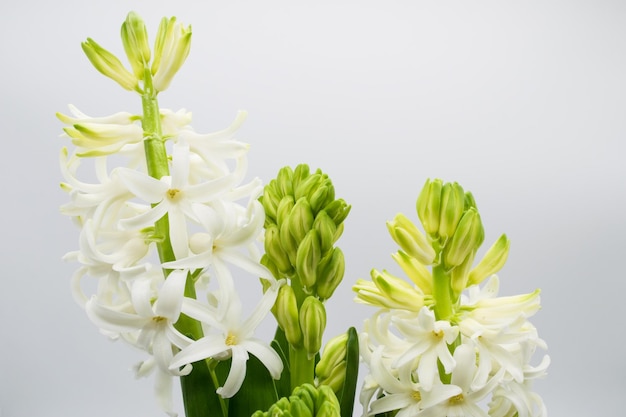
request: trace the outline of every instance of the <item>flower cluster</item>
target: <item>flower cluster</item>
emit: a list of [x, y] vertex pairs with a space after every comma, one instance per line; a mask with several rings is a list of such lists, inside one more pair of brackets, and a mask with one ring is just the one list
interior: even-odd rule
[[[163, 409], [172, 414], [171, 389], [172, 377], [188, 375], [196, 367], [208, 367], [220, 361], [230, 361], [229, 373], [222, 386], [214, 386], [222, 398], [232, 397], [243, 383], [250, 353], [264, 364], [273, 378], [280, 376], [284, 364], [268, 343], [255, 339], [252, 332], [272, 308], [281, 284], [260, 261], [259, 240], [262, 236], [265, 216], [259, 197], [263, 189], [258, 178], [245, 183], [247, 145], [232, 138], [246, 116], [241, 111], [230, 128], [211, 134], [199, 134], [190, 127], [191, 113], [159, 109], [156, 96], [167, 87], [188, 53], [191, 32], [173, 19], [164, 19], [159, 28], [152, 61], [144, 23], [132, 12], [122, 26], [122, 38], [133, 72], [126, 70], [117, 58], [90, 39], [82, 45], [90, 60], [98, 70], [124, 87], [142, 95], [143, 114], [118, 113], [107, 117], [90, 117], [70, 106], [71, 115], [57, 114], [75, 148], [71, 154], [65, 147], [61, 153], [62, 187], [69, 194], [70, 200], [61, 211], [74, 219], [80, 228], [79, 249], [66, 255], [66, 259], [78, 262], [80, 266], [73, 278], [73, 294], [91, 320], [109, 337], [122, 340], [144, 351], [148, 358], [136, 367], [138, 377], [155, 372], [157, 396]], [[259, 304], [247, 319], [243, 317], [231, 266], [264, 280], [266, 287]], [[95, 179], [88, 181], [81, 179], [84, 162], [94, 162]]]
[[[448, 415], [460, 416], [525, 417], [547, 415], [542, 400], [531, 388], [532, 381], [544, 375], [549, 362], [547, 354], [536, 367], [530, 363], [537, 348], [547, 348], [528, 319], [540, 308], [539, 291], [517, 296], [498, 297], [499, 281], [495, 274], [505, 263], [509, 248], [509, 241], [505, 234], [501, 236], [476, 266], [472, 267], [477, 251], [484, 239], [482, 222], [472, 195], [456, 183], [444, 183], [439, 179], [427, 181], [417, 201], [417, 212], [426, 234], [422, 233], [406, 216], [400, 214], [387, 224], [391, 236], [401, 249], [392, 256], [413, 284], [384, 271], [372, 270], [372, 281], [359, 280], [353, 288], [357, 293], [356, 301], [378, 307], [377, 312], [366, 321], [361, 336], [361, 354], [370, 369], [361, 392], [361, 401], [368, 415], [386, 415], [432, 417]], [[481, 408], [483, 402], [488, 402], [488, 411]]]

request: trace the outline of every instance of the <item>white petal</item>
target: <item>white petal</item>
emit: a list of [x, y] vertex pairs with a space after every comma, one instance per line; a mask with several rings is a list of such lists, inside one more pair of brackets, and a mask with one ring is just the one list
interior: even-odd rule
[[184, 290], [187, 277], [187, 270], [174, 270], [169, 275], [164, 282], [155, 305], [155, 312], [157, 316], [165, 317], [172, 322], [176, 322], [179, 317], [183, 300]]
[[249, 339], [242, 342], [242, 343], [238, 345], [245, 349], [259, 359], [270, 373], [271, 376], [275, 379], [279, 379], [283, 369], [283, 364], [281, 359], [274, 349], [268, 346], [261, 341], [256, 339]]
[[143, 173], [127, 168], [117, 168], [115, 171], [131, 193], [149, 203], [156, 203], [164, 199], [167, 190], [171, 188], [166, 182], [153, 178]]
[[175, 369], [187, 364], [211, 357], [229, 350], [231, 348], [225, 344], [224, 338], [217, 336], [208, 336], [200, 339], [183, 349], [175, 355], [170, 364], [170, 369]]
[[238, 392], [245, 378], [246, 372], [246, 364], [249, 357], [246, 350], [239, 346], [232, 346], [232, 359], [230, 371], [223, 387], [218, 388], [216, 392], [224, 398], [230, 398]]

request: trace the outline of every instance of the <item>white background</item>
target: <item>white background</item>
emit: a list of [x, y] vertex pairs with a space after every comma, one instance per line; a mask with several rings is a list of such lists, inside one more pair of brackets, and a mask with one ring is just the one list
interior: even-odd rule
[[[626, 387], [623, 326], [626, 284], [623, 263], [626, 246], [624, 144], [626, 132], [626, 3], [619, 1], [309, 1], [144, 1], [25, 0], [0, 4], [1, 201], [0, 400], [3, 416], [162, 416], [152, 398], [152, 380], [135, 381], [129, 369], [142, 355], [103, 338], [70, 297], [69, 278], [76, 265], [62, 263], [61, 255], [77, 247], [77, 230], [57, 210], [68, 198], [59, 188], [58, 151], [69, 142], [59, 137], [62, 125], [53, 115], [71, 103], [93, 116], [140, 109], [139, 99], [96, 72], [83, 55], [79, 43], [89, 37], [122, 56], [119, 28], [129, 10], [140, 12], [154, 36], [160, 17], [174, 15], [193, 26], [193, 46], [187, 63], [159, 101], [164, 108], [193, 110], [196, 131], [207, 132], [227, 127], [238, 109], [249, 110], [249, 118], [238, 137], [251, 144], [249, 174], [269, 181], [281, 166], [303, 162], [322, 169], [332, 177], [338, 194], [354, 206], [340, 244], [347, 256], [346, 280], [329, 303], [329, 336], [361, 323], [374, 310], [354, 304], [350, 287], [357, 278], [368, 278], [371, 268], [395, 270], [390, 255], [395, 249], [384, 224], [401, 210], [415, 220], [414, 202], [426, 177], [457, 181], [475, 195], [486, 229], [486, 248], [504, 231], [512, 241], [510, 260], [500, 274], [503, 296], [542, 288], [543, 308], [533, 320], [548, 344], [552, 362], [548, 378], [536, 385], [552, 416], [619, 415]], [[256, 297], [257, 287], [250, 285], [249, 293]]]

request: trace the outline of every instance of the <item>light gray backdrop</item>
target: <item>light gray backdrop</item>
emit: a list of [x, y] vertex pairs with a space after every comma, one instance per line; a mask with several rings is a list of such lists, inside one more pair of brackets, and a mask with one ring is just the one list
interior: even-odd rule
[[510, 260], [500, 274], [503, 294], [510, 295], [542, 288], [543, 307], [534, 320], [553, 360], [548, 379], [536, 385], [552, 416], [618, 415], [626, 388], [623, 329], [625, 281], [623, 263], [626, 246], [624, 143], [626, 132], [626, 3], [619, 1], [309, 1], [136, 1], [23, 0], [0, 5], [0, 65], [2, 216], [0, 315], [0, 406], [4, 416], [161, 416], [153, 400], [151, 380], [135, 381], [128, 368], [142, 356], [123, 345], [103, 339], [70, 297], [69, 278], [76, 266], [61, 263], [62, 254], [77, 247], [77, 230], [57, 210], [68, 198], [59, 188], [58, 151], [68, 140], [60, 139], [61, 123], [53, 116], [70, 102], [92, 115], [139, 110], [139, 99], [98, 74], [83, 56], [79, 43], [90, 36], [120, 55], [119, 27], [129, 10], [140, 12], [154, 35], [160, 17], [174, 15], [194, 28], [193, 48], [185, 66], [161, 98], [162, 107], [193, 110], [195, 129], [203, 133], [227, 127], [239, 108], [250, 112], [239, 138], [251, 144], [249, 173], [269, 181], [281, 166], [305, 162], [329, 173], [339, 194], [354, 206], [340, 244], [347, 256], [346, 280], [329, 304], [330, 336], [361, 322], [374, 310], [353, 304], [350, 287], [357, 278], [367, 278], [371, 268], [394, 269], [390, 254], [395, 250], [384, 224], [400, 210], [415, 219], [414, 200], [427, 176], [458, 182], [475, 194], [487, 230], [486, 247], [504, 231], [512, 240]]

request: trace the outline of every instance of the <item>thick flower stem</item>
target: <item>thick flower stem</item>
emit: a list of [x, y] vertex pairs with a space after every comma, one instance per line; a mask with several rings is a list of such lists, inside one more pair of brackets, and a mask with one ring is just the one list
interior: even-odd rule
[[296, 348], [290, 345], [289, 354], [289, 358], [291, 374], [291, 390], [292, 390], [301, 385], [306, 383], [313, 384], [314, 380], [315, 358], [309, 359], [308, 352], [303, 348]]
[[[152, 76], [148, 67], [144, 73], [144, 87], [142, 95], [142, 105], [143, 111], [142, 124], [144, 139], [144, 147], [148, 174], [155, 179], [160, 179], [164, 176], [170, 175], [167, 152], [161, 126], [161, 119], [157, 96], [152, 84]], [[187, 417], [204, 417], [210, 414], [210, 409], [202, 405], [207, 403], [205, 397], [208, 393], [196, 389], [198, 385], [209, 386], [205, 381], [213, 377], [204, 364], [193, 367], [191, 374], [181, 377], [181, 386], [183, 393], [184, 403]], [[172, 247], [169, 232], [169, 222], [167, 214], [155, 222], [155, 234], [160, 238], [157, 242], [157, 249], [161, 263], [172, 261], [176, 260]], [[175, 325], [180, 332], [195, 340], [204, 336], [199, 322], [183, 314], [182, 313]], [[188, 276], [184, 292], [185, 297], [196, 298], [195, 287], [192, 278]], [[164, 270], [165, 275], [170, 271]]]
[[439, 264], [432, 267], [433, 285], [434, 311], [436, 320], [449, 320], [453, 313], [451, 294], [451, 279], [450, 274], [445, 271], [443, 265]]

